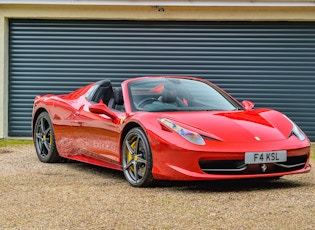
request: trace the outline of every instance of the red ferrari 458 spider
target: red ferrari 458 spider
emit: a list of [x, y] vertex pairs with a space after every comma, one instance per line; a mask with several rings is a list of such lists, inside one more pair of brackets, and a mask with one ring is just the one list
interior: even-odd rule
[[160, 76], [129, 79], [123, 82], [120, 87], [112, 87], [111, 80], [104, 80], [91, 84], [65, 95], [45, 95], [35, 97], [32, 118], [33, 139], [39, 160], [43, 162], [57, 162], [66, 158], [124, 171], [125, 179], [133, 186], [140, 187], [152, 185], [155, 180], [212, 180], [254, 178], [277, 178], [289, 174], [304, 173], [311, 170], [310, 159], [310, 141], [295, 123], [278, 111], [263, 108], [253, 109], [254, 104], [249, 101], [239, 102], [215, 85], [205, 80], [190, 77]]

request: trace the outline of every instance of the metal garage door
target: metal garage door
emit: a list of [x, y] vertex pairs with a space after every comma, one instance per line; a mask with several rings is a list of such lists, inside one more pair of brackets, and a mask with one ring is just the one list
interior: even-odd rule
[[67, 93], [76, 88], [88, 83], [105, 78], [112, 78], [115, 86], [125, 79], [146, 75], [190, 75], [208, 79], [228, 91], [239, 100], [248, 99], [256, 102], [256, 107], [270, 107], [284, 112], [291, 118], [315, 141], [315, 23], [233, 22], [171, 22], [119, 21], [70, 21], [48, 20], [10, 20], [9, 57], [9, 136], [30, 136], [32, 101], [36, 94], [53, 93]]

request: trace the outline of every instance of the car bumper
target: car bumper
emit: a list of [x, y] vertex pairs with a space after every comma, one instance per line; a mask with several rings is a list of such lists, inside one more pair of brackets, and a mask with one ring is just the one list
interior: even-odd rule
[[[153, 168], [152, 172], [155, 179], [164, 180], [221, 180], [236, 179], [257, 178], [280, 177], [287, 175], [294, 174], [305, 173], [311, 171], [310, 158], [310, 146], [308, 141], [302, 142], [289, 140], [274, 142], [238, 144], [236, 143], [207, 143], [206, 146], [197, 146], [184, 144], [176, 145], [168, 143], [164, 143], [160, 140], [155, 142], [159, 145], [152, 144], [151, 148], [153, 156]], [[270, 163], [260, 164], [244, 164], [245, 152], [254, 151], [274, 151], [277, 150], [287, 150], [287, 162]]]

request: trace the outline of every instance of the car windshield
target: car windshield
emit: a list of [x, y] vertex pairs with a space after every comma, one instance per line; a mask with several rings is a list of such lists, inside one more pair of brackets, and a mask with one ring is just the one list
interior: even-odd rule
[[131, 104], [133, 111], [149, 111], [153, 112], [168, 111], [210, 111], [215, 110], [222, 111], [227, 111], [243, 109], [241, 106], [226, 94], [224, 92], [220, 91], [209, 84], [205, 82], [197, 80], [185, 78], [168, 78], [147, 78], [142, 80], [131, 82], [128, 85]]

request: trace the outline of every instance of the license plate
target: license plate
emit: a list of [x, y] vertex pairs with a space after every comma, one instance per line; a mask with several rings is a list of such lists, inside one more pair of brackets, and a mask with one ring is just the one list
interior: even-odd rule
[[287, 161], [287, 152], [286, 150], [283, 150], [279, 151], [261, 152], [246, 152], [245, 155], [245, 163], [248, 164], [259, 164], [266, 163], [283, 162]]

